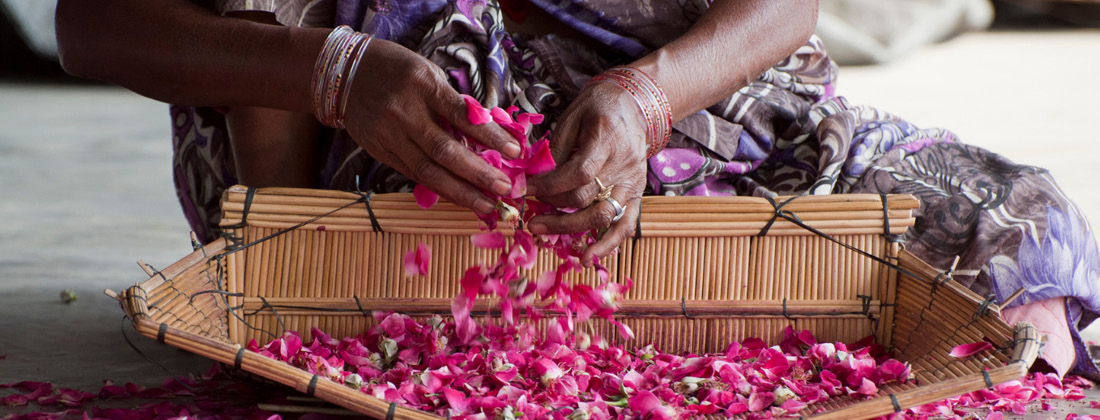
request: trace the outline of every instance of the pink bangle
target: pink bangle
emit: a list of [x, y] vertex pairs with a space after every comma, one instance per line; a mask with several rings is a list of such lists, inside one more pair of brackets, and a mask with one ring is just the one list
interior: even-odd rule
[[[348, 86], [360, 62], [371, 37], [365, 34], [356, 32], [347, 26], [339, 26], [331, 32], [317, 58], [311, 82], [311, 94], [314, 113], [318, 120], [324, 124], [333, 128], [344, 129], [344, 112], [346, 108]], [[347, 71], [349, 61], [351, 70]]]
[[652, 157], [662, 150], [667, 145], [670, 138], [672, 125], [672, 117], [670, 105], [666, 97], [654, 79], [644, 72], [636, 68], [630, 67], [615, 67], [591, 78], [587, 84], [602, 82], [613, 82], [628, 92], [639, 107], [647, 124], [647, 159]]

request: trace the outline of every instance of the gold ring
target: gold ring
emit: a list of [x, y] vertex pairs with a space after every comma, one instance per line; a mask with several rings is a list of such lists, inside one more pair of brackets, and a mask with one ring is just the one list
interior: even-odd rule
[[595, 177], [595, 181], [600, 189], [595, 198], [595, 200], [606, 200], [611, 197], [611, 193], [614, 187], [614, 185], [605, 186], [598, 177]]

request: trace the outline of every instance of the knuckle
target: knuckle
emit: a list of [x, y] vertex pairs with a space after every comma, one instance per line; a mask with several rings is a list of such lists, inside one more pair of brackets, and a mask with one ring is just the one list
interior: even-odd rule
[[438, 176], [438, 169], [433, 161], [425, 157], [418, 160], [411, 165], [412, 175], [419, 182], [423, 183], [423, 181], [436, 180]]
[[567, 207], [579, 208], [584, 207], [587, 203], [584, 193], [579, 190], [574, 190], [566, 195], [563, 200]]
[[452, 140], [441, 135], [432, 135], [427, 142], [425, 151], [431, 157], [437, 161], [446, 163], [447, 162], [451, 162], [455, 157], [455, 145]]
[[589, 158], [580, 163], [576, 172], [576, 177], [575, 181], [579, 183], [587, 183], [592, 181], [598, 174], [599, 167], [597, 163]]
[[592, 218], [593, 223], [597, 226], [602, 227], [608, 226], [612, 223], [613, 215], [614, 217], [613, 211], [609, 209], [604, 206], [599, 206], [593, 209]]

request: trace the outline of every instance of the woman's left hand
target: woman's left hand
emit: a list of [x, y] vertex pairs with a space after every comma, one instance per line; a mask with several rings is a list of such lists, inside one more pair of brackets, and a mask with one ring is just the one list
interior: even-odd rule
[[[562, 208], [577, 208], [576, 212], [556, 216], [542, 215], [532, 218], [527, 227], [534, 234], [573, 233], [606, 228], [595, 244], [585, 250], [581, 260], [588, 267], [595, 257], [602, 257], [612, 252], [624, 240], [633, 234], [640, 207], [640, 199], [646, 184], [646, 144], [647, 126], [640, 109], [629, 93], [614, 83], [601, 82], [588, 85], [566, 110], [551, 135], [551, 151], [558, 165], [555, 170], [528, 181], [528, 192], [543, 202]], [[610, 190], [610, 199], [599, 199], [600, 183]], [[616, 221], [617, 208], [613, 202], [619, 204], [624, 214]]]

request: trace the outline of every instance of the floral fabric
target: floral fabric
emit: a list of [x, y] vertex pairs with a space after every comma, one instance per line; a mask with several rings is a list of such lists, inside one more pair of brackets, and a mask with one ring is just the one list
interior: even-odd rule
[[[1100, 309], [1100, 256], [1092, 230], [1075, 205], [1065, 197], [1046, 169], [1013, 163], [992, 152], [961, 143], [949, 130], [921, 128], [873, 107], [852, 104], [834, 92], [838, 69], [816, 37], [732, 96], [675, 124], [670, 146], [649, 160], [648, 193], [670, 195], [740, 195], [761, 196], [852, 193], [909, 193], [921, 198], [916, 225], [904, 234], [905, 247], [933, 265], [945, 269], [960, 256], [955, 278], [981, 295], [992, 295], [1000, 302], [1022, 287], [1024, 294], [1008, 306], [1057, 298], [1065, 299], [1065, 320], [1078, 352], [1074, 373], [1100, 377], [1077, 333], [1095, 319]], [[440, 65], [451, 77], [454, 87], [490, 106], [517, 106], [524, 112], [545, 114], [552, 124], [589, 78], [612, 65], [625, 64], [681, 35], [707, 8], [704, 1], [530, 0], [537, 7], [590, 38], [588, 43], [550, 35], [536, 37], [508, 34], [496, 2], [472, 1], [338, 0], [333, 24], [345, 24], [410, 48]], [[173, 107], [177, 187], [186, 214], [198, 233], [211, 240], [216, 234], [217, 203], [223, 188], [235, 181], [223, 121], [210, 110]], [[336, 132], [317, 187], [384, 192], [412, 190], [408, 179], [373, 160], [342, 132]]]

